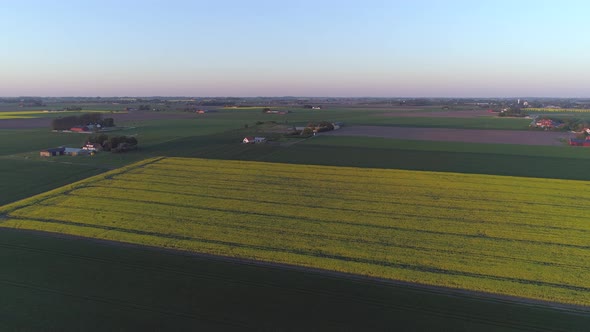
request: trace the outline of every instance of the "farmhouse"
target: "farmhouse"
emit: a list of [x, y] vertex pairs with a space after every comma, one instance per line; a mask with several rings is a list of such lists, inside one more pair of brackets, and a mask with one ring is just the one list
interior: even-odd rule
[[535, 121], [535, 126], [538, 127], [547, 129], [558, 128], [562, 126], [563, 126], [563, 124], [553, 120], [549, 119], [543, 119]]
[[243, 143], [246, 144], [252, 144], [257, 143], [257, 144], [266, 142], [266, 138], [264, 137], [253, 137], [249, 136], [251, 137], [246, 137], [243, 139]]
[[590, 139], [586, 138], [587, 139], [580, 139], [570, 138], [568, 142], [569, 145], [572, 146], [579, 146], [590, 147]]
[[93, 152], [100, 151], [103, 149], [102, 145], [98, 143], [93, 143], [87, 142], [82, 148], [82, 149]]
[[45, 149], [40, 151], [40, 156], [43, 157], [49, 157], [63, 155], [65, 154], [65, 148], [63, 147], [59, 147], [57, 148], [51, 148]]
[[72, 156], [84, 155], [88, 155], [90, 152], [90, 151], [78, 148], [68, 148], [66, 147], [64, 151], [64, 154]]

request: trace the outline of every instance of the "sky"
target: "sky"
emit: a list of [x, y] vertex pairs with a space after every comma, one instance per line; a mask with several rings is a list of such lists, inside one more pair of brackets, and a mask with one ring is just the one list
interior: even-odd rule
[[0, 96], [301, 96], [378, 97], [590, 97], [590, 2], [573, 0], [550, 1], [506, 0], [458, 1], [415, 0], [411, 1], [383, 0], [336, 1], [328, 0], [244, 0], [90, 1], [59, 1], [0, 0]]

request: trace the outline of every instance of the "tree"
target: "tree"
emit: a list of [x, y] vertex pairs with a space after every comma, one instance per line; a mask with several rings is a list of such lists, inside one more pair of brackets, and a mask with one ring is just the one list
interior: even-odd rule
[[307, 127], [303, 129], [301, 133], [301, 136], [309, 136], [313, 135], [313, 129], [309, 128], [311, 127]]
[[334, 126], [331, 122], [325, 121], [321, 121], [318, 126], [321, 128], [326, 128], [328, 129], [324, 131], [334, 130]]
[[104, 127], [114, 127], [115, 125], [114, 119], [112, 118], [105, 118], [99, 122], [100, 125]]

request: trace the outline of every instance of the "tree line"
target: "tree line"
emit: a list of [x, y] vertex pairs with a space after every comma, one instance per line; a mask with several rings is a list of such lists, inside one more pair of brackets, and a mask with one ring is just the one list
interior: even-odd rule
[[113, 118], [108, 118], [102, 119], [102, 114], [98, 113], [85, 113], [78, 116], [70, 116], [57, 118], [53, 119], [51, 125], [53, 130], [68, 130], [76, 126], [84, 126], [90, 124], [98, 124], [103, 127], [114, 127], [115, 123]]
[[119, 152], [123, 152], [136, 149], [138, 144], [138, 140], [134, 137], [126, 136], [110, 136], [103, 134], [88, 137], [87, 143], [92, 143], [101, 145], [104, 151]]

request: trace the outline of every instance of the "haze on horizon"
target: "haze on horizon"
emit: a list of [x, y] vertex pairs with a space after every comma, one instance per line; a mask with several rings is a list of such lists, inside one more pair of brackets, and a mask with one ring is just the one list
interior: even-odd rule
[[400, 96], [417, 97], [590, 97], [590, 45], [585, 42], [590, 25], [586, 15], [590, 10], [590, 4], [584, 1], [458, 1], [419, 0], [415, 1], [296, 1], [286, 2], [265, 0], [171, 1], [14, 1], [0, 2], [0, 28], [4, 32], [0, 37], [0, 96], [305, 96], [380, 97]]

